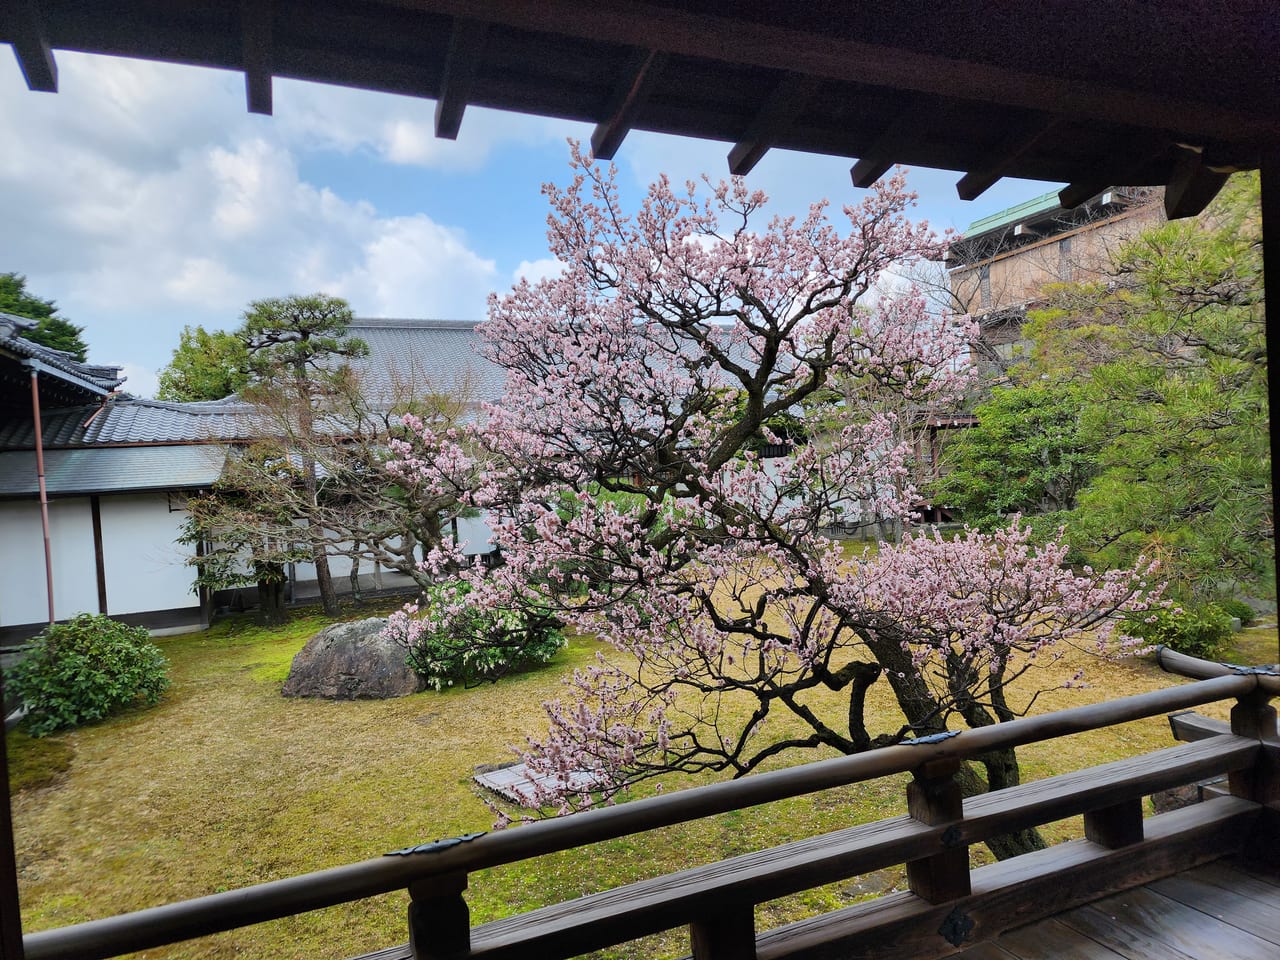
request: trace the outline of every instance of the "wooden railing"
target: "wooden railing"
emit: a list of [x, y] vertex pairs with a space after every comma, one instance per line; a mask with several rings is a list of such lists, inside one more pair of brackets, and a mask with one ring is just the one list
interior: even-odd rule
[[[686, 925], [695, 959], [814, 956], [838, 942], [842, 957], [941, 955], [1071, 904], [1252, 845], [1280, 848], [1280, 745], [1271, 698], [1280, 693], [1280, 675], [1162, 654], [1161, 666], [1200, 682], [696, 788], [500, 832], [448, 839], [356, 864], [25, 936], [27, 960], [106, 958], [399, 890], [409, 891], [409, 945], [378, 954], [387, 957], [565, 957]], [[472, 928], [464, 895], [468, 876], [475, 871], [781, 799], [910, 771], [908, 815], [862, 825], [633, 884]], [[960, 763], [994, 749], [1015, 747], [1234, 698], [1229, 734], [1205, 739], [963, 800], [953, 776]], [[899, 863], [905, 864], [910, 890], [758, 935], [753, 921], [757, 903]], [[970, 871], [967, 849], [974, 842], [1083, 813], [1086, 839]], [[1226, 773], [1231, 795], [1144, 821], [1142, 799], [1148, 793]]]

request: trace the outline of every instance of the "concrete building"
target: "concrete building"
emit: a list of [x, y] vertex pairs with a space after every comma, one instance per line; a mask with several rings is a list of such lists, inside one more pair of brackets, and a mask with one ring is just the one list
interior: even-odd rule
[[1165, 221], [1161, 188], [1110, 187], [1073, 209], [1064, 209], [1055, 190], [973, 222], [949, 248], [946, 263], [952, 308], [977, 320], [981, 337], [973, 344], [975, 361], [985, 379], [999, 381], [1005, 377], [1009, 367], [1027, 348], [1021, 330], [1028, 309], [1036, 307], [1047, 284], [1105, 279], [1114, 249], [1140, 231]]

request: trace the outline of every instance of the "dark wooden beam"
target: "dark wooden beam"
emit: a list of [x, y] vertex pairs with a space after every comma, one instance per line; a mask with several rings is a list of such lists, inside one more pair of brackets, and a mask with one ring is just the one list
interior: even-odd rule
[[1205, 166], [1202, 151], [1184, 146], [1173, 169], [1172, 177], [1166, 188], [1164, 202], [1166, 214], [1170, 220], [1194, 216], [1200, 213], [1218, 193], [1230, 174]]
[[390, 0], [399, 6], [462, 17], [478, 17], [518, 29], [545, 32], [549, 30], [581, 39], [662, 50], [675, 55], [740, 63], [843, 81], [1161, 130], [1172, 130], [1213, 140], [1280, 141], [1280, 119], [1258, 111], [1240, 112], [1205, 99], [1189, 99], [1166, 90], [1151, 92], [1109, 85], [1105, 81], [1065, 76], [1057, 71], [1032, 72], [1007, 63], [995, 64], [956, 59], [911, 48], [905, 36], [898, 47], [845, 38], [833, 31], [822, 32], [625, 0], [588, 5], [574, 0], [542, 0], [535, 4], [520, 0]]
[[731, 150], [728, 156], [730, 174], [737, 176], [749, 173], [772, 145], [793, 123], [797, 115], [803, 111], [820, 86], [818, 78], [787, 73], [773, 89], [748, 127], [745, 135]]
[[9, 12], [5, 15], [9, 36], [16, 58], [30, 91], [57, 92], [57, 66], [45, 30], [44, 19], [37, 0], [9, 0]]
[[456, 17], [453, 23], [435, 113], [435, 132], [437, 137], [452, 140], [456, 139], [479, 67], [489, 26], [488, 22], [464, 17]]
[[102, 529], [100, 495], [90, 495], [91, 521], [95, 555], [95, 566], [99, 614], [108, 614], [108, 602], [103, 534]]
[[273, 20], [273, 3], [269, 0], [242, 0], [241, 11], [243, 54], [247, 108], [252, 113], [271, 115], [273, 110], [272, 70]]
[[[1269, 359], [1280, 356], [1280, 258], [1280, 149], [1263, 154], [1260, 168], [1261, 190], [1261, 212], [1264, 291], [1272, 292], [1264, 304], [1265, 342]], [[1274, 412], [1280, 408], [1280, 375], [1269, 363], [1267, 370], [1269, 409]], [[1272, 451], [1271, 459], [1273, 518], [1278, 515], [1275, 511], [1280, 504], [1280, 459]], [[1280, 557], [1280, 540], [1276, 540], [1275, 549]], [[1280, 563], [1275, 568], [1280, 579]], [[1273, 444], [1276, 432], [1272, 429]], [[1276, 661], [1280, 664], [1280, 651]]]
[[[3, 775], [4, 794], [0, 798], [0, 960], [23, 960], [24, 953], [23, 949], [18, 884], [12, 822], [6, 740], [5, 732], [0, 729], [0, 771]], [[3, 703], [3, 670], [0, 670], [0, 703]]]
[[986, 166], [969, 171], [956, 184], [958, 196], [966, 201], [975, 199], [996, 183], [1015, 162], [1058, 131], [1064, 123], [1060, 118], [1042, 119], [1030, 130], [1025, 129], [1008, 138], [993, 154]]
[[850, 172], [853, 185], [859, 188], [868, 188], [892, 167], [896, 158], [919, 136], [920, 118], [915, 112], [920, 103], [916, 101], [911, 103], [895, 117], [873, 144], [853, 166]]
[[1069, 210], [1079, 206], [1087, 201], [1113, 184], [1108, 182], [1100, 181], [1083, 181], [1078, 183], [1072, 183], [1058, 192], [1059, 200], [1062, 207]]
[[648, 98], [667, 61], [666, 55], [653, 50], [637, 49], [632, 52], [622, 70], [604, 110], [604, 118], [596, 125], [591, 138], [592, 155], [598, 160], [612, 160], [631, 128], [634, 114]]

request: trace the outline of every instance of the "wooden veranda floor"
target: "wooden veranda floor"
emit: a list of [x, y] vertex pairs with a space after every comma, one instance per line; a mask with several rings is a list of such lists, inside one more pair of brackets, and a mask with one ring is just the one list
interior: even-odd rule
[[[1280, 960], [1280, 863], [1266, 869], [1231, 858], [1206, 864], [1064, 912], [951, 955], [956, 960]], [[357, 958], [361, 960], [413, 960], [406, 945]]]
[[965, 960], [1177, 960], [1277, 960], [1280, 956], [1280, 863], [1268, 872], [1230, 860], [1217, 861], [1069, 911], [1011, 932], [957, 954]]

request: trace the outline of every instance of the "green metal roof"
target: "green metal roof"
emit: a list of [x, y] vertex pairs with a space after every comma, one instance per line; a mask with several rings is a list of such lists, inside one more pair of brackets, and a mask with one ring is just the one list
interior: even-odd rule
[[964, 231], [964, 237], [968, 238], [1017, 223], [1037, 214], [1061, 207], [1058, 190], [1053, 190], [1044, 194], [975, 221]]
[[[109, 493], [154, 490], [194, 489], [208, 487], [220, 475], [226, 460], [226, 449], [219, 444], [85, 448], [45, 451], [46, 487], [50, 495]], [[35, 452], [30, 450], [0, 453], [0, 498], [33, 496], [38, 493]]]

